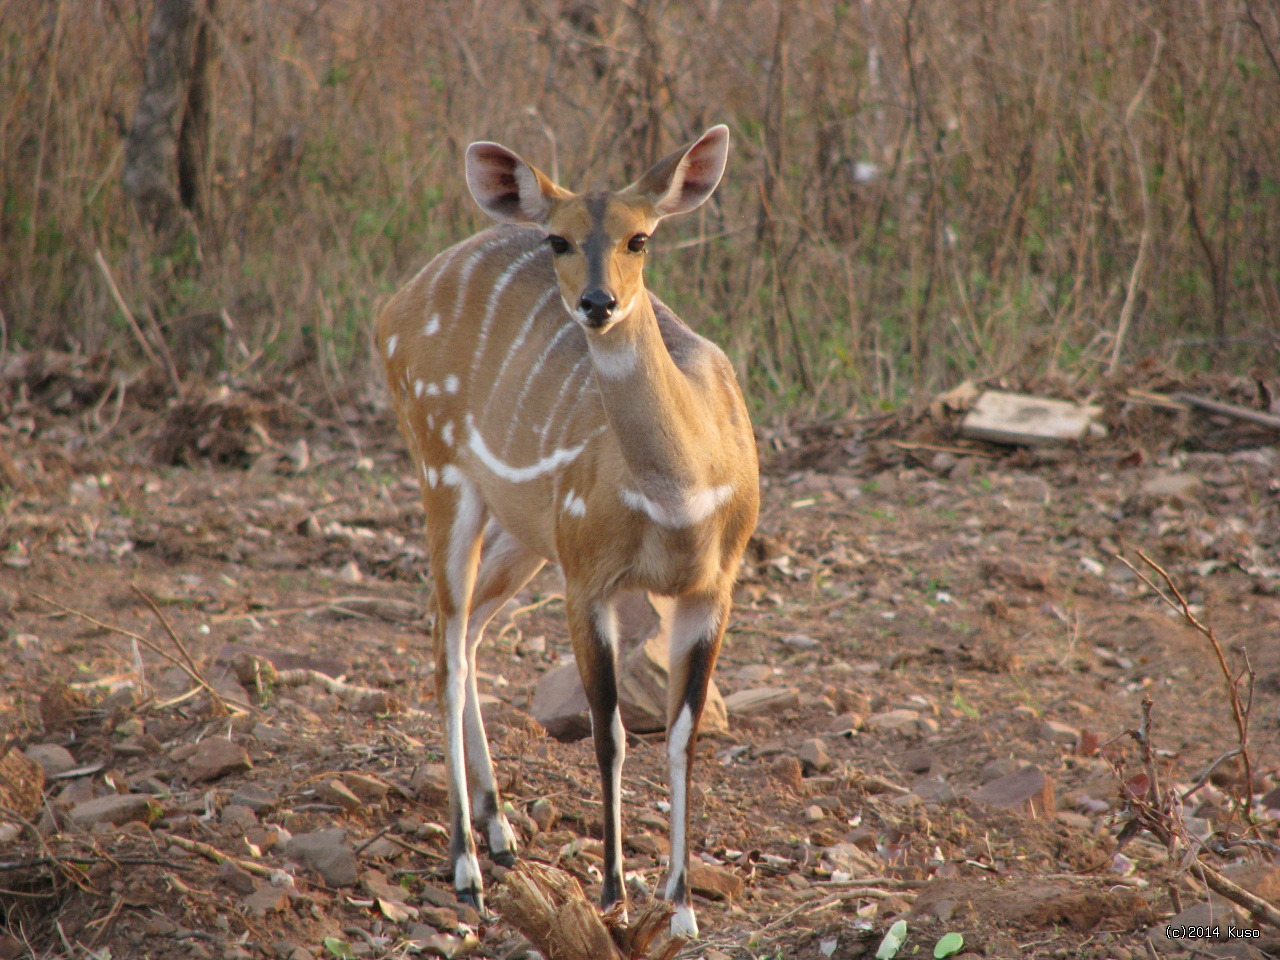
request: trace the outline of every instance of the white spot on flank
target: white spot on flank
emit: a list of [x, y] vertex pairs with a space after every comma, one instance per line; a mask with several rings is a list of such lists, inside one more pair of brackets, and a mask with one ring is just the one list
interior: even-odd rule
[[425, 385], [424, 380], [419, 379], [414, 382], [414, 391], [415, 397], [420, 398], [423, 396]]
[[465, 479], [462, 473], [455, 465], [449, 464], [444, 467], [441, 471], [441, 482], [447, 486], [458, 487], [462, 485]]
[[425, 469], [425, 475], [427, 484], [429, 488], [434, 489], [437, 485], [439, 478], [437, 470], [433, 467]]
[[427, 396], [437, 396], [441, 393], [439, 385], [433, 382], [427, 384], [425, 388], [425, 392]]
[[434, 414], [428, 414], [427, 419], [427, 424], [428, 430], [434, 429]]
[[654, 523], [672, 529], [681, 529], [696, 525], [709, 517], [729, 500], [733, 492], [733, 486], [726, 484], [715, 487], [701, 489], [683, 498], [682, 502], [671, 505], [656, 502], [643, 494], [625, 487], [621, 489], [620, 496], [624, 504], [633, 509], [647, 514]]
[[398, 342], [398, 334], [392, 334], [387, 341], [387, 356], [388, 360], [392, 358], [396, 349]]
[[438, 313], [433, 313], [426, 322], [423, 329], [423, 335], [429, 337], [437, 333], [440, 329], [441, 325], [441, 321]]
[[574, 516], [581, 517], [585, 515], [586, 509], [585, 500], [574, 491], [570, 490], [566, 495], [563, 502], [563, 511]]
[[454, 438], [454, 423], [451, 421], [447, 421], [442, 428], [441, 435], [444, 443], [448, 446], [453, 446]]
[[444, 385], [444, 391], [449, 394], [456, 394], [459, 389], [459, 380], [457, 376], [452, 373], [445, 378]]
[[501, 460], [490, 450], [468, 414], [466, 423], [469, 435], [468, 444], [471, 450], [490, 472], [503, 479], [513, 483], [527, 482], [554, 471], [574, 461], [583, 451], [588, 443], [606, 428], [600, 427], [580, 443], [570, 448], [558, 449], [530, 465], [521, 467], [512, 466]]

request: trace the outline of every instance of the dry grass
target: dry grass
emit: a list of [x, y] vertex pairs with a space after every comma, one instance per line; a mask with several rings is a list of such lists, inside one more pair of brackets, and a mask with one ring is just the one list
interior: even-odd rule
[[364, 333], [379, 301], [432, 253], [483, 225], [461, 178], [461, 153], [472, 138], [501, 139], [572, 186], [621, 182], [712, 122], [727, 121], [735, 134], [731, 167], [716, 200], [699, 214], [663, 228], [650, 283], [692, 323], [727, 346], [758, 408], [865, 409], [969, 376], [1096, 375], [1114, 355], [1233, 367], [1276, 362], [1280, 298], [1280, 12], [1263, 0], [1032, 2], [873, 0], [855, 2], [488, 0], [470, 2], [223, 0], [216, 8], [211, 150], [204, 185], [205, 209], [188, 241], [160, 256], [137, 227], [121, 190], [122, 139], [138, 95], [151, 5], [139, 0], [0, 0], [0, 303], [8, 339], [143, 356], [93, 257], [101, 249], [126, 301], [148, 331], [159, 323], [182, 373], [231, 367], [375, 380]]

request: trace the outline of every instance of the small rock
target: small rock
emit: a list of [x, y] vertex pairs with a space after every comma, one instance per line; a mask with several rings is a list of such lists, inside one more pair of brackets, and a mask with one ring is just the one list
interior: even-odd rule
[[1036, 765], [1026, 765], [1014, 773], [991, 781], [971, 794], [973, 800], [985, 806], [1001, 809], [1023, 809], [1034, 816], [1052, 818], [1056, 811], [1053, 780]]
[[670, 855], [670, 844], [666, 838], [647, 833], [630, 834], [626, 839], [626, 844], [635, 851], [656, 858]]
[[1012, 758], [996, 758], [984, 764], [980, 769], [978, 775], [978, 784], [985, 784], [1013, 773], [1019, 769], [1022, 765], [1019, 761]]
[[772, 679], [774, 675], [774, 668], [766, 664], [750, 664], [742, 667], [734, 673], [735, 682], [744, 686], [754, 686]]
[[940, 804], [955, 799], [957, 795], [953, 787], [941, 777], [933, 777], [918, 779], [912, 787], [912, 794], [918, 797], [927, 805]]
[[362, 806], [362, 801], [341, 781], [334, 779], [327, 779], [316, 782], [315, 789], [317, 797], [323, 802], [333, 804], [340, 807], [347, 812], [353, 812]]
[[42, 769], [47, 780], [76, 767], [76, 761], [69, 751], [57, 744], [46, 743], [29, 745], [23, 752], [26, 756], [37, 763]]
[[346, 840], [346, 831], [341, 828], [331, 828], [294, 836], [285, 847], [289, 855], [297, 858], [320, 874], [326, 884], [333, 887], [352, 887], [358, 879], [357, 861], [352, 847]]
[[346, 771], [341, 774], [343, 784], [351, 793], [362, 801], [371, 803], [378, 802], [385, 798], [391, 789], [391, 785], [380, 779], [351, 771]]
[[345, 583], [353, 584], [357, 584], [363, 581], [364, 577], [356, 561], [352, 560], [346, 563], [337, 573], [337, 579]]
[[246, 749], [224, 737], [210, 737], [201, 741], [194, 753], [186, 758], [187, 777], [190, 782], [197, 783], [214, 780], [230, 772], [249, 769], [253, 766]]
[[158, 812], [152, 797], [144, 794], [113, 794], [80, 803], [71, 809], [68, 815], [70, 822], [82, 828], [89, 828], [101, 823], [118, 825], [137, 820], [149, 822]]
[[725, 706], [730, 715], [749, 717], [768, 715], [799, 707], [799, 692], [793, 688], [763, 687], [753, 689], [738, 691], [725, 698]]
[[695, 860], [690, 866], [688, 876], [690, 889], [695, 893], [713, 900], [731, 900], [740, 896], [744, 888], [745, 884], [741, 876], [731, 869], [709, 865]]
[[546, 798], [540, 798], [532, 803], [529, 809], [529, 817], [541, 832], [547, 832], [552, 828], [558, 818], [558, 812], [554, 804]]
[[228, 861], [220, 864], [217, 874], [219, 881], [242, 895], [252, 894], [257, 889], [257, 884], [252, 875], [233, 863]]
[[844, 712], [832, 719], [827, 726], [827, 731], [834, 735], [850, 738], [866, 725], [866, 713]]
[[230, 804], [246, 807], [257, 815], [273, 809], [279, 802], [278, 794], [256, 783], [247, 782], [240, 785], [232, 795], [229, 801]]
[[360, 879], [361, 888], [371, 897], [396, 902], [404, 902], [409, 894], [402, 886], [391, 882], [380, 870], [370, 869], [363, 872]]
[[220, 820], [225, 825], [234, 826], [244, 830], [258, 825], [257, 816], [250, 807], [241, 804], [229, 803], [220, 810]]
[[772, 765], [771, 770], [772, 776], [795, 793], [800, 793], [803, 788], [803, 772], [801, 763], [797, 757], [787, 754], [777, 758]]
[[812, 823], [818, 822], [825, 819], [826, 814], [822, 807], [815, 804], [806, 808], [805, 813], [805, 820]]
[[891, 710], [869, 716], [866, 721], [867, 728], [874, 732], [910, 736], [915, 735], [921, 729], [919, 711], [904, 708]]
[[1188, 473], [1160, 473], [1144, 481], [1141, 486], [1141, 492], [1150, 497], [1163, 500], [1185, 501], [1193, 499], [1201, 487], [1201, 480], [1197, 475]]
[[442, 806], [448, 803], [449, 791], [449, 784], [447, 768], [444, 764], [426, 764], [417, 768], [411, 778], [410, 787], [419, 800], [429, 806]]
[[1047, 719], [1039, 726], [1038, 735], [1040, 739], [1053, 743], [1070, 747], [1074, 749], [1080, 740], [1080, 731], [1076, 728], [1064, 723]]
[[806, 774], [822, 773], [831, 768], [833, 762], [827, 751], [825, 744], [821, 739], [814, 738], [804, 741], [798, 750], [797, 755]]

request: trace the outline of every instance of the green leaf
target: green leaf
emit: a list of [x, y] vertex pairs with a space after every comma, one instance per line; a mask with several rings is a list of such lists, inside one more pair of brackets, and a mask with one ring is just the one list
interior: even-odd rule
[[964, 947], [964, 939], [961, 934], [954, 932], [949, 932], [938, 941], [934, 948], [933, 955], [936, 960], [942, 960], [959, 952]]
[[334, 937], [328, 937], [323, 940], [323, 945], [333, 956], [339, 960], [354, 960], [355, 955], [350, 945], [347, 941]]
[[905, 940], [907, 932], [907, 923], [903, 920], [898, 920], [890, 928], [881, 942], [875, 956], [876, 960], [892, 960], [897, 954]]

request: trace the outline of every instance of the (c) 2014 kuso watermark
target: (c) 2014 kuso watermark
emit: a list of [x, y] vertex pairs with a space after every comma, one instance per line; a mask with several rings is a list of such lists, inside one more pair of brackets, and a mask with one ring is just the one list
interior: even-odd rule
[[1185, 925], [1177, 926], [1167, 923], [1164, 928], [1164, 934], [1167, 939], [1196, 939], [1215, 940], [1248, 939], [1260, 937], [1260, 930], [1227, 924], [1224, 928], [1221, 924], [1198, 925]]

